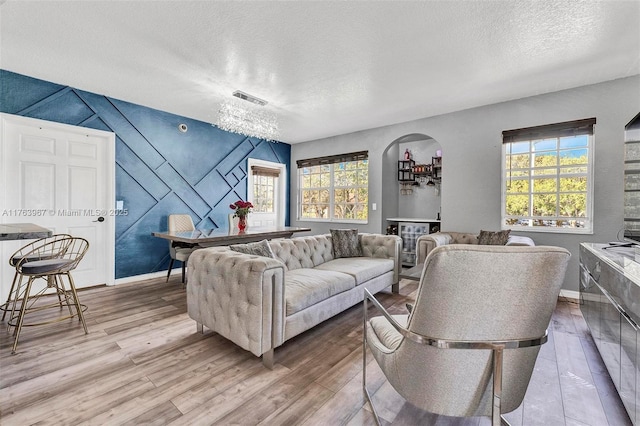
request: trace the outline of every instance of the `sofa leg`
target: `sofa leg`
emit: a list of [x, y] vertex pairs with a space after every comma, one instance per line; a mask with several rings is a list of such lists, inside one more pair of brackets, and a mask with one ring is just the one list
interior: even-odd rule
[[202, 323], [196, 323], [197, 328], [197, 332], [201, 334], [204, 334], [204, 327]]
[[399, 281], [398, 283], [392, 284], [391, 289], [392, 287], [392, 293], [399, 294], [399, 290], [400, 286], [399, 285]]
[[273, 348], [263, 354], [262, 355], [263, 366], [269, 370], [273, 370], [274, 364], [274, 350]]

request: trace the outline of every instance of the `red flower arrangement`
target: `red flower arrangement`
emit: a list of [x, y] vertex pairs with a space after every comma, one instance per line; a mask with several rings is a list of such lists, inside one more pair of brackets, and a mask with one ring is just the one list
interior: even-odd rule
[[246, 217], [251, 211], [254, 206], [251, 202], [239, 200], [229, 206], [233, 210], [235, 211], [233, 217], [237, 217], [242, 218]]

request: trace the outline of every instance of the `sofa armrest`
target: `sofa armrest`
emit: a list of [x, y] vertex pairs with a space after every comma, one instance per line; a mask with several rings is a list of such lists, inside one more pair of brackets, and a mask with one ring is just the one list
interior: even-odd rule
[[284, 290], [284, 264], [276, 259], [239, 253], [223, 246], [197, 250], [188, 259], [187, 306], [189, 316], [198, 323], [199, 327], [203, 325], [258, 356], [284, 343], [284, 325], [285, 313]]
[[363, 256], [369, 257], [386, 258], [394, 260], [394, 270], [393, 285], [397, 284], [399, 281], [399, 275], [401, 267], [402, 240], [399, 236], [393, 235], [373, 234], [365, 233], [360, 233], [360, 240], [363, 253]]
[[428, 254], [434, 249], [439, 246], [447, 245], [452, 243], [453, 238], [449, 233], [441, 232], [436, 233], [421, 235], [416, 241], [416, 264], [420, 264], [424, 262]]

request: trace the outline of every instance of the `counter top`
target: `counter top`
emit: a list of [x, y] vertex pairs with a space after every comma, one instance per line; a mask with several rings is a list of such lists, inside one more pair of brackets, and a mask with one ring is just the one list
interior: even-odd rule
[[388, 218], [385, 220], [395, 222], [405, 222], [424, 223], [440, 223], [441, 221], [442, 220], [435, 219], [413, 218]]
[[609, 244], [587, 243], [581, 243], [580, 261], [582, 266], [587, 269], [589, 273], [611, 300], [617, 305], [619, 310], [623, 310], [631, 320], [640, 325], [640, 264], [634, 260], [634, 248], [614, 247], [604, 249]]
[[583, 246], [591, 251], [598, 256], [615, 269], [619, 271], [625, 276], [633, 281], [636, 285], [640, 286], [640, 263], [635, 261], [635, 247], [617, 247], [599, 243], [582, 243]]
[[10, 240], [33, 239], [38, 239], [52, 236], [52, 231], [32, 223], [12, 223], [10, 224], [0, 224], [0, 240]]

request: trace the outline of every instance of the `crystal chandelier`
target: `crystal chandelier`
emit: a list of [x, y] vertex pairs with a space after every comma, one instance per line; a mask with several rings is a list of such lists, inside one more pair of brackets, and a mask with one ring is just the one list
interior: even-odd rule
[[[269, 141], [277, 140], [279, 133], [277, 118], [274, 114], [264, 110], [258, 109], [261, 107], [251, 107], [245, 106], [230, 100], [226, 100], [222, 102], [218, 111], [218, 127], [224, 130], [262, 139]], [[235, 91], [234, 96], [262, 106], [267, 102], [238, 91]]]

